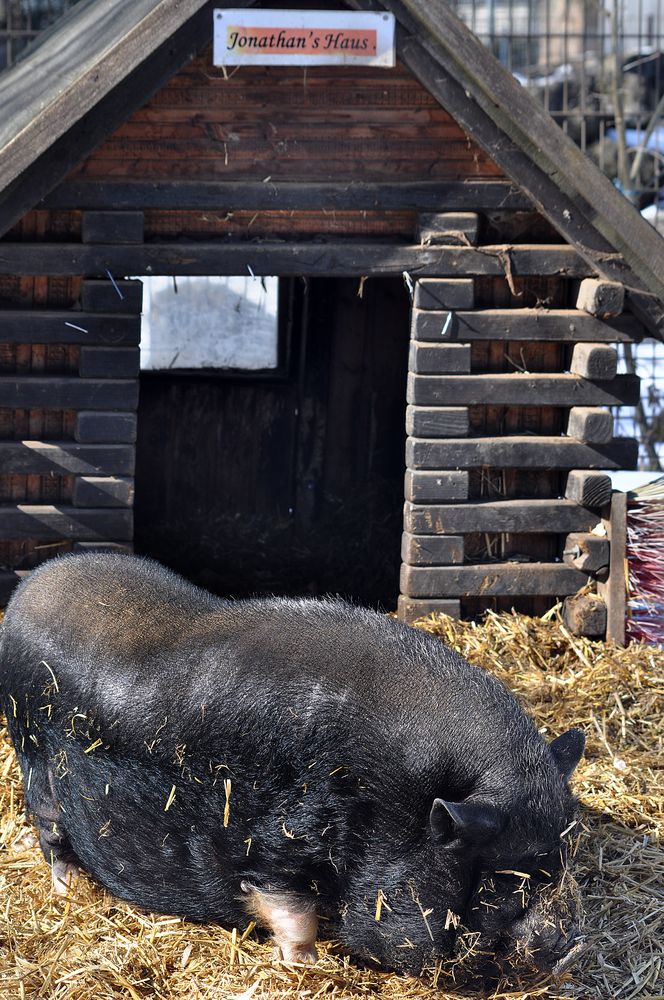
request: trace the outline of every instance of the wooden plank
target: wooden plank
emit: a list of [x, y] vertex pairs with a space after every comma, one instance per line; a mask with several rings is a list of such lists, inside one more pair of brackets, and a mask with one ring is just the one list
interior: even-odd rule
[[33, 344], [73, 344], [92, 345], [97, 344], [138, 345], [140, 338], [140, 316], [118, 315], [69, 310], [4, 310], [0, 311], [0, 343]]
[[134, 502], [134, 479], [130, 477], [111, 477], [81, 476], [75, 478], [72, 502], [74, 507], [107, 508], [132, 507]]
[[586, 507], [602, 507], [610, 502], [612, 487], [611, 478], [606, 474], [581, 470], [571, 470], [567, 478], [565, 494], [566, 498]]
[[590, 531], [602, 522], [599, 514], [570, 500], [544, 499], [524, 500], [489, 500], [459, 504], [418, 504], [406, 502], [404, 506], [404, 530], [417, 535], [484, 533], [497, 533], [528, 534], [551, 533], [565, 534], [575, 531]]
[[533, 209], [531, 200], [509, 181], [446, 181], [402, 183], [350, 181], [310, 183], [296, 183], [280, 180], [261, 181], [107, 180], [92, 181], [77, 177], [63, 182], [44, 199], [44, 207], [55, 209], [100, 209], [112, 207], [122, 210], [148, 209], [226, 211], [247, 211], [386, 210], [437, 211], [469, 209], [479, 211]]
[[469, 487], [469, 477], [467, 472], [452, 471], [438, 472], [421, 472], [408, 469], [405, 475], [405, 500], [419, 503], [461, 500], [468, 499]]
[[[4, 127], [0, 129], [1, 176], [7, 180], [0, 194], [0, 235], [13, 225], [133, 112], [144, 104], [192, 56], [192, 52], [209, 42], [211, 6], [188, 0], [182, 5], [175, 0], [156, 5], [150, 0], [142, 0], [118, 17], [116, 0], [105, 0], [103, 7], [91, 12], [86, 5], [73, 11], [65, 23], [66, 44], [60, 44], [61, 35], [57, 24], [49, 36], [49, 48], [57, 50], [52, 60], [42, 42], [36, 55], [23, 60], [2, 77], [2, 90], [20, 111], [18, 116], [11, 113], [9, 100], [0, 99], [4, 113]], [[83, 23], [93, 32], [94, 41], [81, 59], [81, 39], [71, 27]], [[158, 20], [165, 15], [157, 30], [148, 33], [152, 44], [135, 44], [153, 17]], [[136, 19], [137, 31], [119, 36], [127, 18]], [[53, 69], [56, 64], [64, 68], [53, 87]], [[140, 16], [148, 7], [152, 11], [146, 20]], [[10, 185], [8, 169], [17, 177]], [[245, 0], [238, 0], [236, 7], [246, 6]], [[21, 122], [29, 123], [28, 131], [23, 131]], [[153, 43], [165, 37], [155, 50]]]
[[606, 639], [625, 646], [625, 623], [627, 603], [626, 584], [626, 559], [627, 513], [627, 494], [615, 490], [611, 496], [610, 510], [605, 510], [603, 519], [610, 545], [609, 577], [606, 583], [598, 583], [598, 593], [605, 601], [607, 608], [607, 620]]
[[439, 405], [489, 405], [534, 406], [600, 406], [635, 405], [639, 399], [640, 379], [635, 375], [622, 375], [605, 382], [592, 382], [570, 374], [515, 373], [505, 374], [439, 375], [426, 375], [408, 374], [407, 403], [426, 406]]
[[87, 379], [92, 378], [137, 378], [139, 374], [140, 362], [140, 353], [138, 347], [95, 347], [85, 347], [81, 350], [79, 368], [80, 376]]
[[76, 416], [74, 435], [76, 441], [82, 443], [135, 443], [137, 434], [137, 417], [135, 413], [122, 413], [103, 411], [79, 411]]
[[439, 536], [433, 535], [415, 535], [404, 531], [402, 539], [401, 557], [404, 563], [411, 565], [442, 565], [461, 564], [464, 560], [464, 541], [462, 537], [446, 535]]
[[579, 311], [568, 309], [518, 308], [514, 309], [487, 309], [472, 311], [463, 309], [450, 315], [450, 310], [414, 310], [411, 331], [414, 339], [425, 340], [473, 341], [478, 340], [536, 340], [568, 342], [630, 342], [640, 340], [646, 334], [642, 325], [631, 313], [607, 322]]
[[596, 577], [608, 573], [609, 559], [609, 544], [606, 538], [587, 532], [570, 532], [565, 539], [563, 554], [563, 561], [582, 571], [590, 574]]
[[[443, 0], [385, 0], [380, 6], [395, 13], [399, 22], [397, 48], [401, 60], [509, 176], [516, 181], [568, 242], [573, 244], [603, 279], [625, 281], [627, 268], [631, 303], [653, 331], [664, 328], [664, 278], [659, 267], [661, 248], [659, 236], [574, 143], [556, 127], [539, 102], [514, 80], [512, 73], [501, 65]], [[351, 6], [361, 9], [372, 8], [372, 0], [351, 0]]]
[[105, 280], [85, 279], [82, 284], [81, 301], [83, 310], [113, 313], [121, 313], [140, 314], [142, 309], [143, 286], [141, 280], [129, 280], [114, 278]]
[[409, 355], [409, 371], [420, 374], [470, 373], [471, 365], [471, 349], [469, 344], [428, 344], [411, 340]]
[[570, 372], [581, 377], [599, 380], [613, 379], [617, 373], [618, 357], [616, 349], [607, 345], [587, 343], [576, 343], [573, 349], [570, 365]]
[[414, 308], [418, 310], [472, 310], [474, 306], [474, 283], [472, 279], [461, 279], [444, 280], [434, 279], [422, 279], [417, 281], [415, 285]]
[[134, 475], [135, 448], [130, 445], [111, 445], [80, 444], [67, 441], [46, 443], [39, 441], [0, 441], [0, 474], [57, 475], [77, 474], [82, 475]]
[[44, 541], [64, 539], [86, 541], [93, 541], [98, 539], [131, 540], [133, 533], [133, 516], [131, 510], [84, 509], [64, 506], [26, 505], [0, 506], [0, 539], [30, 539]]
[[[504, 276], [504, 247], [436, 247], [358, 242], [350, 241], [340, 243], [284, 242], [267, 243], [235, 242], [158, 243], [136, 246], [61, 244], [0, 243], [0, 273], [17, 276], [103, 274], [108, 270], [114, 274], [190, 275], [241, 274], [296, 276], [304, 274], [325, 276], [400, 275], [407, 270], [412, 277], [482, 275]], [[583, 277], [589, 269], [574, 250], [562, 245], [517, 246], [511, 250], [512, 273], [516, 275], [564, 275], [568, 277]]]
[[55, 410], [78, 409], [101, 410], [136, 410], [138, 402], [138, 379], [83, 379], [76, 377], [42, 377], [28, 375], [20, 377], [0, 377], [0, 398], [3, 407], [10, 409], [36, 409]]
[[564, 599], [562, 614], [564, 624], [572, 634], [596, 639], [605, 637], [607, 622], [607, 608], [605, 602], [595, 594], [578, 594]]
[[456, 438], [466, 436], [469, 430], [469, 412], [467, 408], [453, 407], [423, 407], [408, 405], [406, 415], [406, 433], [411, 436], [425, 438], [449, 437]]
[[560, 597], [574, 593], [588, 583], [588, 576], [562, 563], [509, 563], [440, 567], [418, 567], [401, 564], [400, 587], [402, 593], [410, 597], [435, 597], [439, 598], [473, 596], [487, 597], [505, 595], [516, 597], [541, 595]]
[[609, 410], [599, 407], [587, 407], [583, 406], [570, 408], [566, 432], [568, 436], [582, 442], [588, 443], [605, 444], [610, 442], [613, 438], [613, 415]]
[[468, 469], [488, 466], [499, 468], [560, 469], [584, 468], [597, 469], [633, 469], [637, 467], [638, 455], [638, 440], [617, 438], [608, 444], [586, 444], [562, 437], [531, 435], [466, 439], [443, 439], [435, 440], [408, 438], [406, 446], [406, 464], [412, 470]]
[[478, 243], [479, 223], [479, 218], [476, 212], [452, 213], [421, 213], [418, 219], [416, 235], [418, 241], [422, 244], [472, 245]]
[[81, 239], [83, 243], [138, 244], [142, 243], [144, 239], [144, 213], [139, 211], [83, 211], [82, 219]]
[[617, 316], [622, 313], [625, 302], [625, 286], [619, 282], [602, 281], [595, 279], [585, 279], [580, 285], [575, 308], [585, 311], [594, 316], [606, 317]]
[[399, 620], [411, 625], [419, 619], [432, 614], [444, 614], [457, 619], [461, 617], [460, 600], [438, 600], [432, 599], [426, 600], [410, 598], [404, 595], [400, 595], [398, 601], [398, 609], [397, 613]]

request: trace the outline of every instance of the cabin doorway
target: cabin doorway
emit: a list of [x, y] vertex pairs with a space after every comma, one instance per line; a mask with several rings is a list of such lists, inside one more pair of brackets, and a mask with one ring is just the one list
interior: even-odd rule
[[402, 524], [409, 296], [401, 278], [361, 279], [301, 278], [278, 281], [278, 345], [268, 368], [197, 368], [166, 366], [142, 371], [138, 420], [135, 522], [135, 551], [154, 557], [218, 594], [234, 597], [264, 594], [314, 595], [337, 594], [384, 609], [396, 608]]

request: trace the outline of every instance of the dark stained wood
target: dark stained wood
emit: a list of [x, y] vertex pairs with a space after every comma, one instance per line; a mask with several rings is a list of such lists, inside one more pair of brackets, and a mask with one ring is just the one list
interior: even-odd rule
[[416, 535], [406, 532], [402, 536], [401, 556], [404, 563], [411, 565], [442, 565], [461, 564], [464, 560], [464, 542], [462, 537], [447, 535]]
[[610, 547], [609, 576], [608, 581], [598, 583], [598, 594], [605, 601], [607, 609], [607, 617], [606, 638], [621, 645], [625, 645], [625, 623], [627, 600], [626, 572], [625, 568], [627, 552], [627, 497], [625, 493], [614, 491], [611, 497], [610, 509], [604, 511], [604, 522]]
[[564, 624], [573, 635], [583, 636], [596, 639], [605, 637], [607, 622], [607, 608], [603, 599], [594, 594], [579, 594], [564, 599], [562, 614]]
[[617, 316], [622, 313], [625, 301], [625, 289], [623, 284], [619, 282], [603, 281], [595, 279], [585, 279], [580, 285], [575, 308], [585, 311], [594, 316], [605, 317]]
[[[619, 437], [608, 444], [584, 444], [571, 439], [533, 435], [495, 438], [431, 440], [408, 438], [406, 449], [406, 462], [409, 468], [427, 470], [472, 468], [484, 466], [541, 469], [565, 469], [576, 468], [605, 469], [625, 469], [636, 468], [638, 457], [638, 441]], [[444, 477], [451, 473], [438, 473]]]
[[83, 243], [110, 243], [123, 244], [128, 243], [141, 244], [144, 239], [144, 217], [143, 212], [111, 211], [84, 211], [82, 219], [82, 231], [81, 238]]
[[433, 597], [440, 598], [479, 595], [485, 597], [500, 595], [520, 596], [537, 595], [563, 596], [574, 593], [588, 583], [588, 576], [575, 569], [562, 564], [532, 563], [509, 563], [466, 566], [432, 567], [418, 567], [402, 564], [400, 580], [402, 593], [410, 597]]
[[589, 341], [612, 343], [638, 341], [644, 336], [645, 331], [642, 325], [633, 315], [627, 314], [608, 323], [577, 310], [536, 308], [521, 308], [517, 309], [486, 309], [474, 311], [454, 311], [451, 316], [449, 310], [413, 311], [412, 335], [417, 340], [469, 341], [474, 340], [507, 340], [516, 341], [539, 340], [568, 342]]
[[618, 358], [616, 349], [606, 345], [587, 343], [576, 343], [573, 349], [570, 364], [570, 373], [586, 378], [604, 380], [614, 378], [617, 372]]
[[134, 498], [134, 480], [130, 477], [107, 477], [81, 476], [75, 478], [72, 502], [75, 507], [112, 508], [133, 506]]
[[411, 436], [425, 438], [448, 437], [457, 438], [467, 435], [469, 430], [469, 414], [467, 408], [457, 407], [423, 407], [408, 405], [406, 412], [406, 433]]
[[40, 441], [28, 441], [14, 442], [0, 441], [0, 473], [5, 474], [19, 473], [33, 475], [53, 474], [60, 475], [71, 473], [82, 475], [94, 474], [105, 475], [132, 475], [134, 471], [134, 448], [129, 445], [106, 445], [80, 444], [66, 441], [45, 443]]
[[[83, 40], [72, 27], [85, 12], [79, 6], [52, 31], [49, 44], [55, 48], [54, 62], [70, 61], [67, 70], [54, 89], [50, 70], [52, 63], [41, 44], [36, 55], [17, 64], [18, 74], [8, 75], [3, 81], [21, 110], [21, 116], [5, 113], [6, 128], [0, 141], [0, 146], [13, 171], [22, 170], [0, 193], [0, 233], [4, 233], [58, 183], [120, 123], [173, 75], [174, 71], [209, 40], [213, 3], [202, 5], [195, 0], [187, 0], [184, 5], [167, 0], [166, 16], [160, 28], [151, 33], [152, 44], [141, 42], [139, 63], [131, 70], [137, 52], [134, 47], [141, 30], [130, 38], [114, 35], [106, 20], [115, 17], [118, 5], [111, 0], [106, 0], [105, 9], [97, 18], [86, 9], [84, 17], [94, 36], [93, 48], [81, 59], [77, 50]], [[158, 20], [164, 5], [146, 0], [115, 21], [114, 27], [121, 30], [123, 25], [151, 7]], [[20, 120], [25, 117], [29, 118], [35, 130], [34, 141], [21, 133]], [[176, 34], [154, 48], [164, 28], [173, 30], [179, 20], [180, 26]], [[95, 65], [94, 54], [101, 43], [104, 59]], [[20, 77], [29, 77], [34, 74], [28, 91], [22, 86]], [[98, 74], [97, 84], [85, 79], [89, 72]], [[60, 27], [64, 30], [65, 44], [60, 45]], [[245, 6], [245, 0], [239, 0], [237, 7]], [[40, 111], [33, 118], [36, 103]], [[88, 87], [82, 95], [78, 88]], [[121, 43], [113, 45], [113, 36]], [[129, 43], [124, 59], [125, 43]]]
[[0, 398], [4, 407], [15, 408], [63, 410], [72, 409], [101, 410], [135, 410], [138, 402], [138, 382], [134, 379], [85, 379], [65, 377], [51, 377], [45, 378], [30, 375], [23, 377], [0, 377]]
[[293, 183], [286, 180], [237, 181], [141, 180], [134, 181], [99, 179], [92, 181], [77, 177], [63, 182], [45, 198], [43, 204], [50, 208], [116, 208], [120, 210], [164, 209], [168, 210], [243, 211], [278, 210], [282, 211], [377, 210], [391, 211], [488, 210], [503, 206], [508, 210], [527, 210], [531, 201], [509, 182], [499, 179], [490, 181], [466, 179], [459, 181], [370, 182], [361, 180]]
[[574, 531], [590, 531], [600, 523], [599, 514], [569, 500], [545, 499], [525, 500], [487, 500], [477, 503], [424, 505], [406, 502], [404, 509], [404, 530], [419, 535], [444, 533], [453, 535], [474, 532], [507, 532], [515, 534], [529, 533], [534, 534], [544, 533], [563, 534]]
[[608, 573], [609, 559], [609, 544], [606, 538], [600, 537], [594, 534], [585, 532], [571, 532], [565, 539], [563, 554], [563, 561], [582, 571], [590, 574], [596, 577], [600, 576], [604, 577]]
[[417, 405], [496, 405], [523, 406], [527, 405], [568, 407], [577, 405], [596, 406], [635, 405], [639, 398], [640, 379], [636, 376], [622, 375], [606, 382], [593, 382], [568, 374], [525, 374], [518, 372], [512, 374], [434, 375], [408, 374], [408, 402]]
[[458, 344], [430, 344], [412, 341], [410, 346], [409, 363], [409, 370], [414, 373], [421, 374], [470, 373], [471, 352], [470, 345]]
[[612, 489], [611, 477], [602, 473], [575, 469], [570, 471], [566, 482], [565, 497], [586, 507], [602, 507], [610, 502]]
[[107, 347], [94, 346], [81, 348], [79, 372], [80, 376], [87, 379], [92, 378], [133, 378], [139, 376], [140, 354], [138, 347]]
[[138, 344], [140, 337], [140, 316], [94, 314], [89, 312], [40, 310], [2, 310], [0, 314], [0, 343], [33, 344], [76, 344], [93, 345], [97, 344], [124, 345]]
[[142, 306], [143, 287], [139, 280], [124, 280], [117, 277], [113, 280], [84, 280], [82, 284], [81, 302], [83, 310], [102, 312], [140, 314]]
[[613, 438], [613, 416], [610, 410], [600, 407], [591, 407], [582, 406], [570, 408], [566, 433], [570, 437], [585, 443], [608, 444]]
[[415, 288], [414, 305], [415, 310], [472, 310], [474, 306], [474, 284], [472, 279], [422, 279], [416, 282]]
[[476, 212], [454, 213], [422, 213], [419, 217], [416, 235], [419, 242], [425, 244], [470, 245], [478, 243], [479, 227], [479, 217]]
[[55, 539], [88, 540], [102, 539], [131, 540], [133, 530], [132, 512], [128, 510], [115, 510], [87, 509], [46, 505], [23, 505], [15, 507], [5, 505], [0, 508], [0, 534], [1, 538], [48, 540]]
[[[413, 277], [436, 275], [503, 275], [502, 248], [430, 247], [342, 242], [312, 242], [257, 244], [245, 242], [219, 244], [200, 242], [184, 244], [171, 243], [135, 246], [56, 244], [0, 243], [0, 275], [42, 275], [105, 274], [108, 268], [114, 274], [222, 274], [291, 275], [346, 276], [366, 275], [383, 276], [402, 275], [405, 270]], [[564, 275], [568, 277], [582, 277], [589, 270], [572, 248], [564, 246], [519, 246], [510, 251], [514, 274]]]
[[[427, 472], [416, 471], [408, 468], [405, 475], [405, 499], [414, 503], [421, 503], [464, 500], [468, 498], [469, 484], [468, 473], [459, 471]], [[414, 439], [407, 439], [407, 449], [409, 444]]]
[[74, 435], [75, 440], [81, 443], [135, 443], [137, 434], [137, 417], [135, 413], [96, 411], [79, 411], [76, 416]]
[[414, 599], [401, 594], [398, 601], [398, 618], [405, 623], [410, 624], [431, 614], [444, 614], [457, 619], [461, 617], [460, 601], [456, 600]]

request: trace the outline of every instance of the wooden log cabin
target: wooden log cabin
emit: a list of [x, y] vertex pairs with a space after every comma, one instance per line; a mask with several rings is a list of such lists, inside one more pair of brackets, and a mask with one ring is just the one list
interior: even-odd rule
[[[339, 593], [413, 618], [432, 609], [469, 617], [491, 608], [542, 612], [556, 600], [598, 589], [590, 618], [582, 609], [579, 628], [598, 634], [621, 635], [625, 505], [613, 494], [605, 471], [636, 467], [637, 442], [614, 438], [609, 407], [638, 401], [638, 379], [616, 373], [616, 345], [664, 333], [663, 241], [440, 0], [322, 3], [316, 8], [385, 11], [396, 16], [396, 66], [213, 66], [211, 47], [214, 10], [225, 6], [189, 0], [88, 0], [71, 9], [24, 59], [0, 77], [0, 324], [0, 596], [5, 600], [21, 574], [54, 554], [91, 547], [126, 547], [156, 557], [219, 593]], [[139, 370], [143, 277], [166, 276], [173, 280], [234, 275], [278, 278], [275, 361], [259, 370], [213, 365]], [[182, 339], [201, 337], [195, 304], [180, 322]], [[213, 324], [221, 337], [229, 319], [221, 312]]]

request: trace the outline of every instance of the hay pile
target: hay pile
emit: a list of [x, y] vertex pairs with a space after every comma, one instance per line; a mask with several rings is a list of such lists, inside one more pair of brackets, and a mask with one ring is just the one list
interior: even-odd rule
[[[576, 724], [588, 735], [588, 751], [576, 774], [575, 787], [584, 805], [574, 866], [584, 896], [588, 951], [563, 982], [490, 993], [497, 1000], [524, 1000], [528, 997], [663, 1000], [662, 974], [664, 929], [664, 851], [659, 843], [664, 826], [664, 651], [635, 644], [626, 650], [571, 637], [553, 614], [548, 621], [512, 615], [489, 615], [483, 626], [432, 617], [421, 624], [451, 646], [505, 679], [524, 701], [548, 737]], [[0, 738], [0, 997], [43, 1000], [196, 999], [274, 1000], [278, 997], [403, 1000], [448, 1000], [461, 995], [444, 976], [436, 988], [416, 980], [359, 969], [325, 943], [317, 966], [298, 970], [272, 964], [270, 946], [258, 942], [250, 927], [231, 932], [219, 928], [194, 926], [175, 918], [147, 915], [113, 899], [82, 876], [68, 900], [52, 898], [49, 872], [37, 848], [26, 844], [21, 789], [14, 757], [3, 732]]]

